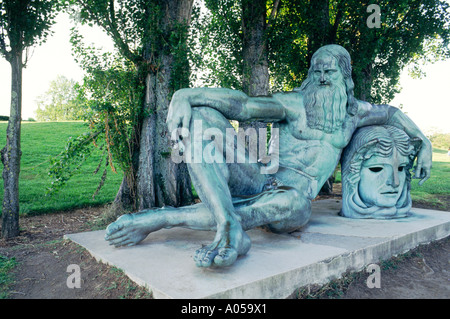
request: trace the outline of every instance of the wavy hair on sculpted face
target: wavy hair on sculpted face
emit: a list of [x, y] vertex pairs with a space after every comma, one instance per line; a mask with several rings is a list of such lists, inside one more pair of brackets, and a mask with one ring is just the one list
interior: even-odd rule
[[[341, 158], [342, 188], [343, 201], [341, 215], [352, 218], [377, 218], [382, 219], [407, 217], [412, 204], [410, 194], [410, 183], [411, 177], [410, 170], [413, 165], [415, 157], [421, 145], [421, 140], [411, 139], [404, 131], [392, 126], [367, 126], [357, 130], [349, 144], [344, 150]], [[394, 195], [393, 186], [389, 185], [391, 180], [395, 180], [396, 188]], [[375, 200], [365, 198], [367, 193], [372, 193]], [[364, 178], [369, 179], [369, 183], [363, 181]], [[392, 189], [389, 193], [388, 189]]]

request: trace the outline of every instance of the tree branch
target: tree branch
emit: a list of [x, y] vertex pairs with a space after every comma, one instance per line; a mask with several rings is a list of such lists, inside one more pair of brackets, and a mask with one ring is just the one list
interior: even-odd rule
[[277, 16], [280, 3], [280, 0], [274, 0], [273, 6], [272, 9], [268, 22], [267, 28], [271, 28], [273, 23], [276, 19]]
[[143, 59], [138, 55], [132, 52], [129, 47], [126, 43], [122, 38], [118, 29], [116, 21], [114, 4], [114, 0], [110, 0], [107, 5], [106, 12], [100, 14], [103, 16], [104, 14], [104, 19], [100, 18], [98, 13], [88, 4], [84, 1], [78, 1], [77, 4], [81, 6], [83, 10], [87, 12], [89, 15], [87, 19], [94, 22], [99, 26], [105, 30], [108, 35], [112, 37], [112, 39], [119, 51], [123, 56], [131, 61], [136, 64], [140, 63]]
[[337, 30], [341, 21], [343, 17], [343, 5], [342, 7], [343, 2], [342, 0], [337, 2], [337, 11], [334, 23], [333, 25], [330, 29], [329, 39], [332, 40], [329, 42], [333, 43], [336, 41], [337, 35]]
[[0, 37], [0, 53], [4, 55], [5, 59], [9, 62], [10, 62], [11, 56], [10, 57], [10, 52], [6, 49], [6, 45], [5, 40], [3, 35], [1, 36]]
[[114, 4], [114, 0], [109, 0], [109, 17], [107, 17], [107, 21], [109, 28], [104, 28], [109, 32], [117, 46], [121, 54], [123, 55], [134, 63], [137, 64], [142, 61], [142, 57], [136, 54], [131, 51], [128, 45], [122, 38], [118, 29], [115, 12]]

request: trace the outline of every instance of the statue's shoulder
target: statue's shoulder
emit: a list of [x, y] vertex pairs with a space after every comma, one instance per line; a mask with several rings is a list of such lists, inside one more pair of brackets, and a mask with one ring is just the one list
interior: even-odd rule
[[356, 100], [357, 106], [356, 114], [361, 118], [362, 118], [368, 115], [371, 111], [373, 107], [374, 106], [370, 103], [365, 101], [360, 100]]

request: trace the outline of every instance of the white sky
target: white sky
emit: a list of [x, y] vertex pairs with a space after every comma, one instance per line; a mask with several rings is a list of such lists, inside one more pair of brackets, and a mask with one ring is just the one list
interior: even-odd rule
[[[31, 57], [27, 63], [27, 67], [23, 70], [22, 95], [22, 119], [26, 120], [31, 117], [35, 118], [35, 112], [37, 105], [35, 101], [38, 96], [43, 94], [48, 90], [50, 82], [55, 79], [59, 75], [63, 75], [78, 82], [82, 80], [83, 76], [83, 72], [73, 58], [71, 49], [70, 38], [70, 30], [73, 26], [67, 14], [59, 14], [56, 20], [56, 24], [51, 28], [54, 32], [53, 36], [49, 36], [44, 44], [33, 49]], [[0, 115], [9, 115], [10, 111], [11, 69], [9, 64], [5, 59], [0, 57]], [[99, 28], [92, 28], [87, 26], [82, 29], [85, 40], [88, 44], [95, 42], [97, 47], [103, 47], [108, 50], [112, 50], [113, 46], [107, 35]]]
[[[417, 80], [410, 78], [405, 70], [401, 77], [400, 84], [403, 89], [390, 104], [397, 107], [403, 104], [403, 109], [418, 126], [426, 133], [437, 131], [450, 134], [450, 101], [449, 97], [450, 89], [450, 60], [423, 67], [427, 75], [424, 79]], [[58, 16], [56, 25], [52, 28], [55, 32], [42, 46], [36, 47], [26, 69], [23, 70], [23, 101], [22, 118], [27, 119], [31, 117], [35, 118], [35, 111], [37, 107], [35, 101], [38, 96], [45, 93], [49, 87], [49, 83], [59, 75], [63, 75], [76, 81], [80, 81], [84, 74], [73, 59], [69, 39], [71, 23], [67, 15]], [[8, 62], [0, 57], [0, 115], [9, 115], [10, 103], [10, 67]], [[88, 42], [95, 42], [108, 49], [112, 48], [111, 40], [99, 29], [86, 27], [83, 33]]]

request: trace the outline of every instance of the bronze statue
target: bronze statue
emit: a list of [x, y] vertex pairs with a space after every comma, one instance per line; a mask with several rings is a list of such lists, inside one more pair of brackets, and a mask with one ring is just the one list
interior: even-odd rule
[[[432, 145], [414, 123], [398, 109], [387, 105], [373, 105], [355, 98], [353, 92], [354, 85], [351, 76], [351, 57], [343, 47], [336, 45], [328, 45], [319, 49], [313, 56], [308, 76], [301, 87], [290, 92], [261, 97], [250, 97], [239, 91], [221, 88], [203, 88], [183, 89], [176, 92], [171, 100], [167, 121], [169, 132], [179, 130], [181, 143], [185, 149], [190, 149], [189, 156], [194, 156], [203, 145], [195, 145], [196, 135], [186, 139], [186, 132], [194, 132], [194, 123], [202, 123], [203, 129], [213, 128], [224, 135], [232, 128], [228, 120], [272, 122], [275, 129], [272, 133], [268, 156], [278, 159], [274, 173], [261, 175], [262, 162], [211, 161], [204, 158], [200, 161], [186, 160], [192, 182], [201, 202], [191, 206], [175, 208], [170, 207], [151, 209], [119, 217], [117, 221], [108, 226], [105, 239], [115, 246], [135, 245], [144, 239], [148, 234], [161, 228], [184, 227], [201, 230], [215, 230], [217, 235], [212, 243], [198, 249], [193, 257], [198, 267], [231, 266], [239, 256], [247, 253], [252, 243], [245, 231], [258, 226], [264, 226], [274, 232], [291, 232], [305, 225], [311, 216], [311, 200], [315, 198], [322, 186], [335, 170], [343, 150], [349, 142], [357, 128], [370, 125], [392, 125], [405, 131], [408, 136], [422, 139], [422, 144], [417, 161], [416, 177], [422, 179], [421, 184], [430, 177]], [[225, 154], [238, 150], [248, 152], [246, 148], [239, 146], [239, 138], [237, 144], [217, 142], [223, 146]], [[245, 159], [251, 155], [247, 154], [237, 154]]]

